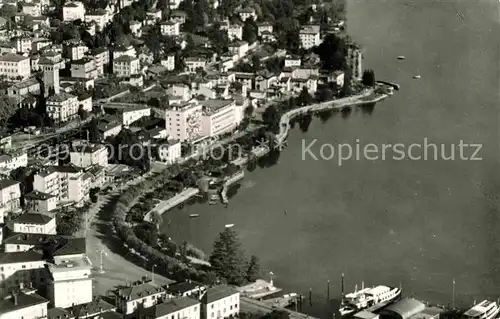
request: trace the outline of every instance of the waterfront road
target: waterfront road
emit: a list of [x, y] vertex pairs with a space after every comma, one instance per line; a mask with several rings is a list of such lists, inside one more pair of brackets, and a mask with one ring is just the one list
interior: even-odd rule
[[286, 309], [282, 308], [275, 308], [257, 300], [245, 297], [240, 297], [240, 309], [242, 312], [261, 313], [269, 313], [275, 310], [283, 310], [288, 312], [290, 316], [290, 319], [315, 319], [315, 318], [302, 313], [300, 313]]

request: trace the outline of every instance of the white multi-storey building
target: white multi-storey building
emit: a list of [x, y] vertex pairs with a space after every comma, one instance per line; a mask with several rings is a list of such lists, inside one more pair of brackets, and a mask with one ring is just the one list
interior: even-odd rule
[[126, 55], [123, 55], [113, 60], [113, 73], [118, 77], [128, 77], [132, 75], [139, 74], [140, 72], [140, 63], [139, 58]]
[[200, 304], [197, 300], [186, 297], [179, 297], [181, 298], [169, 299], [164, 301], [146, 309], [141, 312], [143, 317], [141, 318], [169, 319], [170, 318], [196, 319], [200, 319]]
[[32, 44], [33, 38], [29, 37], [26, 37], [20, 36], [15, 38], [15, 44], [17, 52], [22, 53], [29, 53], [32, 49]]
[[56, 220], [54, 216], [49, 216], [44, 214], [26, 213], [18, 217], [13, 221], [14, 232], [20, 233], [35, 234], [43, 234], [56, 235]]
[[203, 105], [202, 128], [202, 135], [211, 137], [219, 135], [230, 131], [236, 127], [235, 100], [207, 100], [200, 103]]
[[121, 288], [115, 291], [117, 298], [117, 307], [120, 312], [126, 315], [134, 314], [139, 307], [146, 308], [152, 307], [154, 305], [163, 298], [166, 297], [166, 291], [159, 286], [155, 285], [151, 283], [141, 283], [133, 285], [127, 287]]
[[255, 9], [251, 8], [243, 8], [238, 11], [238, 14], [240, 18], [242, 21], [246, 21], [247, 19], [251, 18], [255, 21], [257, 17]]
[[80, 1], [76, 1], [74, 2], [70, 2], [66, 3], [63, 7], [63, 21], [73, 21], [78, 20], [85, 21], [85, 9], [83, 3], [79, 2]]
[[6, 174], [15, 169], [21, 167], [26, 167], [28, 164], [28, 156], [26, 152], [15, 152], [17, 153], [13, 153], [0, 155], [0, 172]]
[[106, 25], [109, 21], [110, 19], [108, 14], [106, 10], [97, 10], [95, 11], [86, 13], [85, 16], [85, 22], [89, 23], [91, 22], [95, 22], [97, 26], [98, 26], [100, 30], [103, 30]]
[[174, 139], [180, 140], [181, 142], [186, 141], [191, 141], [201, 136], [201, 124], [202, 106], [195, 103], [187, 103], [182, 105], [174, 105], [166, 111], [166, 128], [168, 136]]
[[52, 307], [68, 308], [77, 305], [88, 303], [92, 301], [92, 278], [91, 276], [92, 264], [88, 258], [84, 255], [80, 255], [72, 257], [56, 258], [54, 263], [48, 263], [47, 267], [49, 275], [47, 285], [47, 293]]
[[30, 58], [24, 56], [13, 54], [7, 54], [0, 57], [0, 75], [4, 75], [10, 79], [14, 79], [19, 77], [23, 79], [28, 78], [31, 74], [31, 67]]
[[178, 36], [180, 33], [180, 25], [178, 22], [172, 21], [165, 21], [167, 22], [162, 22], [160, 25], [160, 30], [162, 35], [167, 36]]
[[168, 140], [163, 143], [158, 144], [158, 156], [160, 160], [161, 161], [166, 163], [169, 164], [175, 163], [181, 156], [181, 144], [179, 140]]
[[173, 54], [169, 54], [166, 59], [162, 59], [161, 62], [160, 62], [162, 66], [166, 67], [168, 71], [173, 71], [175, 68], [175, 55]]
[[98, 75], [100, 75], [104, 73], [104, 66], [108, 64], [109, 64], [109, 52], [107, 48], [99, 48], [92, 50], [92, 52], [88, 55], [94, 59], [96, 70], [97, 68]]
[[65, 92], [60, 92], [60, 93], [49, 97], [46, 102], [47, 108], [47, 113], [50, 118], [56, 123], [63, 123], [75, 119], [78, 115], [79, 104], [77, 97]]
[[98, 165], [104, 167], [108, 166], [108, 153], [107, 149], [104, 145], [86, 144], [81, 145], [77, 145], [73, 147], [70, 153], [70, 163], [76, 166], [85, 168], [94, 165]]
[[231, 24], [233, 25], [229, 25], [227, 31], [229, 40], [231, 41], [236, 40], [242, 40], [242, 33], [243, 29], [241, 25], [239, 24]]
[[318, 26], [304, 26], [300, 31], [299, 35], [301, 46], [301, 47], [305, 49], [309, 49], [319, 45], [321, 43], [320, 32], [320, 27]]
[[136, 57], [137, 55], [137, 53], [134, 47], [130, 45], [131, 46], [122, 46], [118, 47], [113, 50], [113, 59], [116, 59], [124, 55], [129, 55], [127, 56]]
[[22, 6], [22, 12], [25, 16], [26, 15], [34, 17], [41, 16], [42, 10], [41, 3], [39, 2], [33, 2], [31, 3], [24, 3]]
[[220, 285], [210, 288], [208, 288], [200, 300], [202, 304], [201, 318], [204, 319], [223, 318], [238, 317], [240, 306], [240, 293], [234, 288], [224, 285]]
[[188, 72], [196, 72], [196, 70], [200, 68], [203, 69], [205, 68], [206, 64], [206, 60], [200, 57], [188, 57], [184, 59], [184, 61], [185, 65]]
[[20, 209], [20, 199], [21, 195], [20, 188], [20, 183], [16, 181], [8, 179], [0, 180], [0, 210], [1, 210], [0, 214], [6, 215], [8, 213], [16, 211]]

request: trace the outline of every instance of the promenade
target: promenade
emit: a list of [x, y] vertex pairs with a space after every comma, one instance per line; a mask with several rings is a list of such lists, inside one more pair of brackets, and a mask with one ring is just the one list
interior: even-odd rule
[[374, 89], [366, 89], [363, 93], [353, 96], [332, 101], [324, 102], [303, 107], [292, 110], [282, 115], [279, 127], [280, 131], [275, 138], [276, 145], [280, 146], [285, 140], [288, 134], [290, 127], [290, 120], [299, 115], [310, 112], [314, 112], [332, 109], [340, 109], [349, 106], [378, 102], [388, 97], [388, 95], [384, 94], [380, 95], [373, 99], [366, 100], [366, 98], [374, 94]]
[[160, 202], [149, 212], [144, 216], [144, 221], [151, 222], [152, 220], [152, 214], [157, 213], [161, 215], [172, 208], [184, 202], [190, 198], [198, 194], [200, 189], [194, 188], [188, 188], [171, 198]]

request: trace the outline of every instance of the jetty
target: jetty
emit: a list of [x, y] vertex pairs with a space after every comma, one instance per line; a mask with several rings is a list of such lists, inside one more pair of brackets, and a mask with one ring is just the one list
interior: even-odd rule
[[161, 215], [172, 208], [184, 202], [199, 193], [199, 189], [195, 188], [188, 188], [171, 198], [160, 202], [150, 211], [144, 216], [144, 221], [151, 222], [153, 214], [157, 214]]
[[227, 179], [224, 183], [223, 186], [221, 193], [221, 199], [223, 204], [227, 204], [228, 202], [227, 192], [229, 187], [233, 184], [239, 181], [244, 178], [244, 171], [242, 170], [228, 178]]
[[258, 299], [263, 298], [282, 291], [282, 289], [274, 286], [272, 281], [270, 282], [260, 279], [259, 279], [252, 283], [245, 286], [238, 287], [236, 288], [240, 293], [243, 296], [254, 299]]
[[365, 90], [363, 93], [350, 97], [342, 98], [337, 100], [320, 103], [302, 107], [300, 108], [289, 111], [281, 116], [279, 128], [280, 132], [276, 135], [275, 140], [276, 145], [281, 146], [288, 134], [290, 127], [290, 120], [299, 115], [306, 114], [309, 112], [315, 112], [332, 109], [341, 109], [345, 107], [370, 103], [376, 103], [388, 97], [388, 94], [380, 94], [371, 99], [367, 99], [375, 95], [373, 87]]

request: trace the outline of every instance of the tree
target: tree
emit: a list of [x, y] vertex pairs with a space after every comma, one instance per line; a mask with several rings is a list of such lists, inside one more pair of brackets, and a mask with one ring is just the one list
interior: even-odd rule
[[90, 122], [89, 127], [89, 138], [91, 143], [95, 143], [99, 142], [100, 138], [100, 135], [98, 125], [99, 124], [97, 118], [94, 117]]
[[261, 319], [290, 319], [290, 316], [288, 312], [283, 310], [274, 310], [270, 313], [268, 313], [264, 315]]
[[0, 94], [0, 125], [4, 125], [16, 112], [16, 109], [14, 105], [9, 101], [8, 97], [4, 94]]
[[259, 56], [255, 55], [253, 55], [252, 58], [252, 64], [254, 71], [259, 71], [261, 68], [261, 60]]
[[254, 111], [254, 107], [251, 105], [249, 105], [245, 110], [244, 112], [246, 117], [251, 118], [253, 115]]
[[248, 282], [253, 282], [260, 278], [260, 267], [258, 258], [254, 255], [252, 255], [249, 262], [247, 270], [246, 278]]
[[156, 247], [158, 243], [158, 235], [156, 227], [156, 225], [147, 222], [143, 222], [134, 228], [134, 232], [138, 238], [145, 242], [146, 244], [151, 246]]
[[309, 92], [308, 93], [308, 89], [304, 86], [302, 90], [297, 99], [297, 103], [301, 106], [306, 106], [311, 104], [313, 100], [313, 99]]
[[262, 116], [262, 118], [265, 124], [273, 131], [277, 129], [279, 124], [280, 119], [280, 115], [275, 105], [271, 105], [267, 107]]
[[78, 113], [80, 120], [84, 120], [88, 117], [88, 113], [83, 107], [83, 105], [80, 105], [78, 111]]
[[374, 86], [376, 81], [375, 79], [375, 75], [374, 70], [368, 69], [364, 71], [362, 77], [362, 81], [363, 85], [368, 86]]
[[257, 39], [257, 28], [256, 24], [252, 18], [250, 18], [245, 21], [242, 31], [242, 39], [250, 44], [254, 43]]
[[235, 231], [230, 228], [226, 228], [214, 242], [214, 248], [209, 260], [210, 263], [213, 269], [218, 276], [226, 279], [229, 284], [241, 285], [245, 282], [246, 272], [246, 263], [239, 239]]
[[346, 43], [344, 39], [340, 38], [333, 34], [328, 34], [320, 45], [316, 48], [315, 52], [319, 55], [322, 65], [323, 69], [331, 71], [344, 69], [346, 64], [345, 56], [346, 48]]

